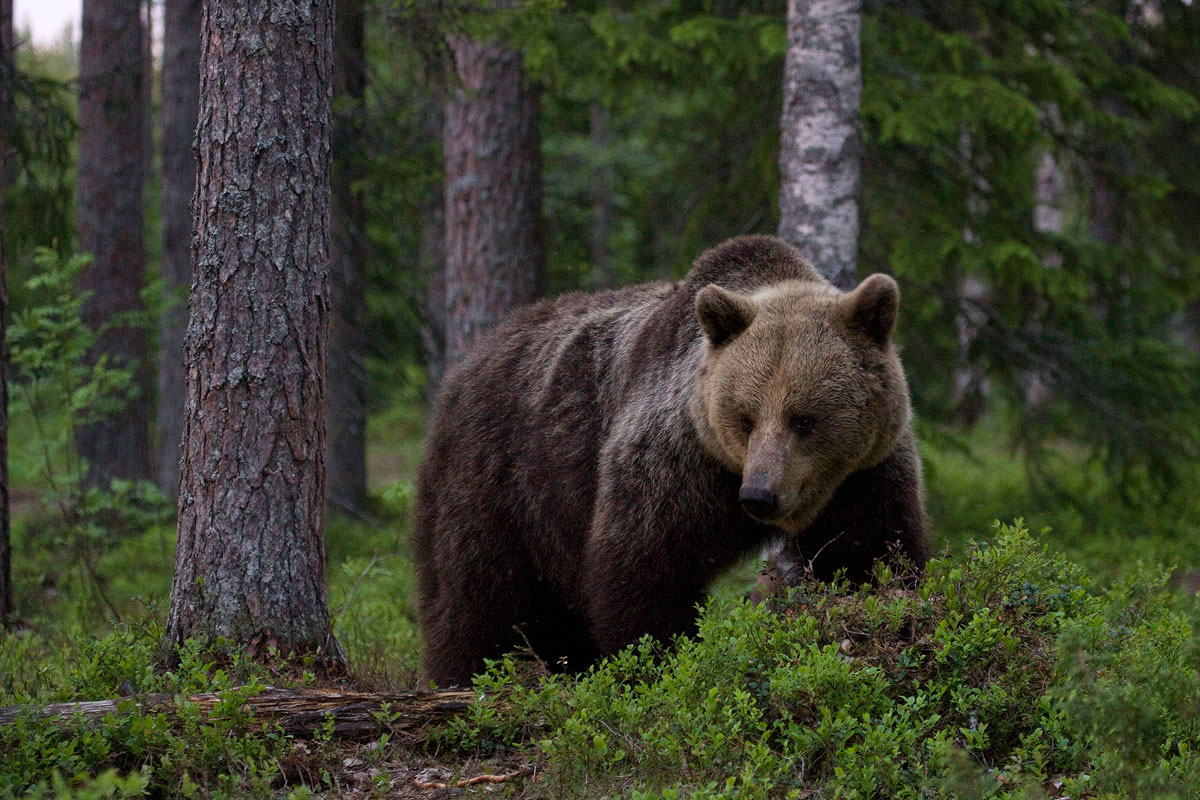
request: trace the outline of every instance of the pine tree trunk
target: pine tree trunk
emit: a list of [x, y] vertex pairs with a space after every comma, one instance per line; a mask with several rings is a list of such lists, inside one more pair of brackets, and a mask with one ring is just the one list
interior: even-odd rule
[[445, 240], [446, 236], [443, 185], [439, 180], [433, 188], [425, 208], [421, 246], [421, 260], [422, 270], [427, 279], [426, 296], [426, 316], [422, 332], [426, 358], [427, 376], [426, 399], [432, 407], [446, 370], [445, 338], [447, 317]]
[[1123, 241], [1123, 215], [1122, 200], [1116, 185], [1115, 176], [1103, 170], [1099, 170], [1092, 175], [1090, 227], [1092, 237], [1105, 245], [1116, 246]]
[[788, 44], [781, 125], [780, 171], [781, 175], [779, 236], [797, 246], [821, 273], [841, 288], [854, 286], [859, 228], [858, 204], [861, 176], [861, 137], [860, 100], [862, 83], [860, 50], [861, 0], [788, 0], [787, 15]]
[[[952, 399], [955, 421], [966, 427], [974, 425], [986, 410], [990, 387], [988, 375], [972, 358], [972, 351], [986, 320], [985, 309], [989, 306], [990, 294], [988, 286], [969, 274], [956, 284], [957, 300], [955, 307], [954, 325], [956, 330], [957, 348], [954, 366], [954, 392]], [[988, 202], [975, 182], [978, 161], [986, 158], [986, 154], [979, 152], [968, 129], [964, 126], [960, 131], [959, 152], [963, 175], [968, 184], [964, 197], [967, 222], [962, 231], [963, 240], [967, 242], [977, 241], [978, 237], [972, 227], [972, 222], [986, 214]]]
[[1186, 307], [1184, 314], [1184, 322], [1186, 335], [1188, 344], [1197, 355], [1200, 355], [1200, 301], [1194, 301]]
[[172, 499], [178, 497], [184, 410], [184, 341], [187, 318], [186, 294], [191, 281], [192, 196], [196, 185], [196, 164], [193, 149], [199, 102], [200, 21], [201, 0], [166, 0], [163, 43], [162, 86], [162, 277], [166, 290], [176, 302], [162, 316], [159, 327], [156, 470], [158, 487]]
[[601, 161], [593, 173], [592, 182], [593, 227], [591, 240], [593, 284], [598, 288], [612, 288], [616, 282], [611, 242], [616, 222], [616, 210], [613, 196], [614, 186], [614, 171], [608, 152], [611, 138], [609, 110], [600, 103], [592, 103], [590, 110], [590, 138], [593, 149], [599, 153]]
[[[143, 128], [142, 136], [143, 158], [143, 166], [142, 171], [144, 184], [152, 179], [154, 172], [154, 134], [155, 114], [153, 93], [154, 73], [154, 22], [152, 8], [155, 0], [142, 0], [141, 5], [142, 31], [142, 103], [144, 111], [142, 116]], [[144, 197], [144, 203], [155, 203], [158, 198]]]
[[[1092, 182], [1090, 194], [1090, 227], [1092, 237], [1103, 244], [1114, 247], [1123, 243], [1125, 239], [1126, 215], [1125, 200], [1119, 187], [1120, 179], [1128, 170], [1129, 154], [1126, 147], [1116, 143], [1102, 142], [1100, 146], [1100, 155], [1092, 166]], [[1110, 97], [1103, 97], [1097, 104], [1100, 110], [1115, 117], [1126, 116], [1120, 103]]]
[[4, 240], [5, 223], [4, 190], [10, 182], [8, 140], [11, 103], [10, 82], [13, 63], [13, 0], [0, 0], [0, 627], [12, 617], [15, 610], [11, 576], [10, 513], [7, 447], [8, 418], [6, 320], [8, 311], [7, 292], [7, 267]]
[[186, 346], [186, 403], [176, 559], [165, 645], [169, 648], [188, 639], [224, 636], [241, 643], [251, 657], [266, 659], [276, 652], [319, 653], [318, 662], [334, 668], [345, 660], [330, 630], [324, 578], [324, 412], [329, 283], [329, 261], [333, 0], [311, 0], [269, 5], [246, 0], [212, 0], [203, 4], [194, 273]]
[[[93, 261], [80, 278], [80, 288], [93, 294], [83, 309], [84, 321], [95, 330], [119, 313], [142, 310], [140, 293], [144, 284], [143, 205], [145, 110], [141, 0], [83, 0], [81, 25], [78, 161], [78, 232], [81, 251], [93, 254]], [[108, 420], [79, 426], [76, 435], [80, 455], [88, 462], [87, 485], [106, 485], [111, 478], [150, 478], [149, 413], [145, 332], [138, 327], [116, 326], [99, 337], [91, 358], [106, 356], [114, 363], [135, 366], [136, 397]]]
[[353, 512], [361, 509], [366, 501], [365, 412], [364, 261], [364, 210], [362, 194], [354, 186], [361, 176], [363, 94], [366, 85], [363, 0], [337, 0], [334, 48], [334, 94], [338, 111], [334, 121], [334, 159], [330, 271], [331, 301], [327, 419], [327, 499], [333, 507]]
[[537, 92], [525, 86], [521, 54], [499, 44], [456, 36], [449, 42], [459, 80], [446, 107], [444, 150], [445, 154], [446, 298], [446, 368], [460, 361], [474, 343], [516, 307], [531, 301], [540, 293], [544, 259], [540, 228], [541, 216], [539, 105]]
[[[447, 302], [446, 295], [446, 263], [445, 250], [446, 242], [444, 182], [440, 179], [433, 182], [423, 205], [420, 262], [422, 273], [426, 279], [425, 306], [421, 333], [425, 352], [427, 381], [426, 401], [432, 407], [446, 369], [445, 343]], [[429, 135], [440, 143], [443, 135], [445, 102], [441, 93], [436, 91], [428, 107]]]

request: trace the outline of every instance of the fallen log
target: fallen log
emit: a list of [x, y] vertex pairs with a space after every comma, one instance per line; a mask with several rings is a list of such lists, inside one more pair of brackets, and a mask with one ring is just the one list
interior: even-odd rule
[[[417, 740], [429, 726], [446, 721], [464, 711], [476, 695], [470, 690], [419, 691], [415, 690], [387, 693], [369, 693], [324, 689], [285, 689], [268, 687], [241, 702], [242, 713], [252, 714], [256, 723], [274, 723], [285, 733], [300, 738], [311, 737], [332, 719], [332, 734], [342, 738], [372, 738], [386, 731]], [[140, 695], [109, 700], [51, 704], [43, 706], [18, 706], [0, 707], [0, 726], [10, 724], [20, 716], [32, 712], [37, 718], [57, 720], [65, 724], [80, 719], [93, 722], [124, 714], [163, 714], [177, 719], [181, 707], [193, 708], [204, 718], [210, 717], [218, 704], [242, 697], [243, 689], [234, 691], [178, 696], [164, 693]]]

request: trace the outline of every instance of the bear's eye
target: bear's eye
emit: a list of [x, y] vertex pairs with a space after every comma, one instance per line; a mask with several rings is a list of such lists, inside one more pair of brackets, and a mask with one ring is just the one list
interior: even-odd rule
[[752, 432], [754, 427], [754, 422], [747, 414], [741, 414], [739, 418], [739, 423], [740, 427], [744, 433], [748, 434]]
[[805, 437], [812, 434], [817, 424], [817, 419], [809, 415], [793, 415], [789, 421], [789, 427], [798, 436]]

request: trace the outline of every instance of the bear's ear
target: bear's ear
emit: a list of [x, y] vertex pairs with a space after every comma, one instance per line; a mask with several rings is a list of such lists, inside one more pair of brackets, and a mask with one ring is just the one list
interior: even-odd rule
[[709, 284], [698, 292], [695, 303], [696, 311], [702, 328], [714, 347], [720, 347], [740, 335], [752, 322], [756, 314], [756, 306], [753, 300], [748, 296], [727, 290], [715, 284]]
[[899, 287], [894, 279], [882, 273], [876, 273], [863, 280], [857, 288], [843, 296], [839, 302], [840, 312], [848, 328], [863, 335], [874, 344], [883, 347], [890, 338], [897, 319], [899, 302]]

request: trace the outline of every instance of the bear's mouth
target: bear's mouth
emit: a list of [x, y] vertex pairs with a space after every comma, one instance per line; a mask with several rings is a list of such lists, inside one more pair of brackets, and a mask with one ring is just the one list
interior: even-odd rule
[[751, 511], [743, 507], [743, 512], [750, 518], [757, 522], [770, 525], [777, 525], [783, 522], [785, 516], [779, 513], [767, 514]]

